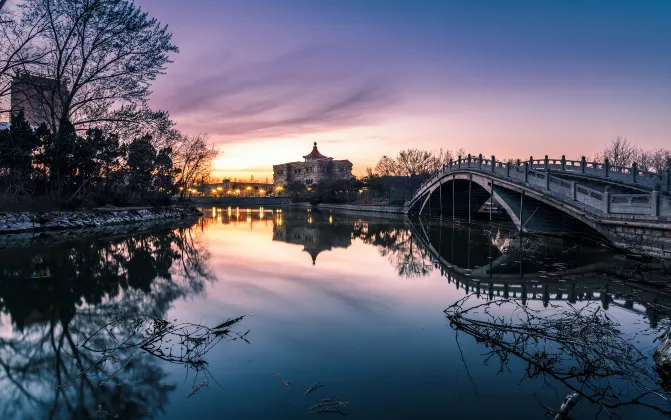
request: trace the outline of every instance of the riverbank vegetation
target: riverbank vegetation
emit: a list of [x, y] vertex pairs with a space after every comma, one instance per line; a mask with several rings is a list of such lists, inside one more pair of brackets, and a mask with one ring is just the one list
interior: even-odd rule
[[205, 135], [186, 135], [177, 131], [166, 110], [152, 110], [148, 105], [151, 85], [158, 75], [164, 74], [173, 54], [179, 53], [167, 28], [129, 0], [99, 0], [88, 2], [72, 0], [23, 0], [14, 11], [3, 10], [0, 19], [0, 115], [10, 116], [11, 127], [0, 131], [0, 199], [3, 209], [41, 206], [46, 207], [61, 206], [162, 204], [178, 193], [207, 178], [218, 152]]

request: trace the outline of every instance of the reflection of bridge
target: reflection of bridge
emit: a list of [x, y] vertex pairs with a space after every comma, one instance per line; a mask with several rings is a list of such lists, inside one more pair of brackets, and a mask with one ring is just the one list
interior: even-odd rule
[[408, 214], [449, 219], [470, 218], [491, 196], [499, 203], [519, 230], [549, 235], [571, 235], [598, 234], [622, 249], [636, 244], [640, 250], [671, 258], [671, 183], [668, 170], [663, 176], [635, 168], [622, 168], [594, 162], [548, 159], [536, 160], [515, 164], [497, 161], [493, 155], [490, 160], [481, 156], [452, 162], [424, 183], [408, 204]]
[[[587, 252], [581, 248], [572, 253], [563, 246], [556, 246], [541, 239], [525, 239], [519, 236], [514, 241], [502, 240], [501, 231], [493, 239], [485, 232], [473, 229], [469, 226], [461, 227], [451, 224], [433, 223], [425, 224], [420, 220], [417, 224], [409, 223], [409, 227], [418, 243], [425, 249], [432, 264], [451, 282], [459, 289], [490, 299], [497, 297], [519, 299], [524, 303], [536, 299], [547, 305], [554, 300], [566, 300], [572, 303], [580, 301], [600, 301], [604, 308], [615, 306], [631, 312], [647, 316], [654, 327], [661, 314], [671, 313], [671, 293], [631, 281], [628, 273], [622, 272], [622, 279], [618, 278], [617, 268], [621, 263], [614, 254], [604, 251]], [[550, 268], [539, 265], [537, 258], [543, 258], [550, 254], [554, 262]], [[513, 246], [500, 247], [501, 242]], [[532, 246], [525, 246], [530, 241]]]

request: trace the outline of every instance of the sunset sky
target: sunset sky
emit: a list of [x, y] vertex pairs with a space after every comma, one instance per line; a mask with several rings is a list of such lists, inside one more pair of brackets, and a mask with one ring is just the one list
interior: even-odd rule
[[168, 110], [182, 131], [192, 133], [206, 132], [222, 148], [215, 176], [272, 178], [272, 164], [300, 160], [316, 140], [323, 155], [352, 160], [355, 174], [361, 174], [384, 154], [391, 155], [406, 147], [460, 149], [499, 157], [592, 155], [618, 134], [645, 148], [671, 147], [671, 1], [562, 1], [337, 0], [137, 0], [143, 8], [170, 28], [181, 51], [154, 85], [151, 107]]

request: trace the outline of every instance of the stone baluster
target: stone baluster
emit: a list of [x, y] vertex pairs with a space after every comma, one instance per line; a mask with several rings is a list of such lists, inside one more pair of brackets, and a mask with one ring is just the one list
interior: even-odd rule
[[467, 156], [467, 168], [470, 168], [471, 164], [471, 156], [470, 152]]
[[533, 156], [530, 156], [528, 167], [528, 169], [533, 170], [534, 168]]
[[605, 158], [604, 161], [603, 167], [604, 171], [604, 175], [605, 177], [609, 177], [609, 168], [610, 166], [608, 158]]
[[453, 161], [451, 158], [449, 161], [449, 167], [450, 171], [452, 170], [453, 166]]
[[602, 209], [603, 213], [608, 214], [610, 213], [610, 187], [606, 185], [605, 190], [605, 191], [602, 195]]
[[458, 168], [461, 169], [461, 166], [462, 158], [460, 155], [458, 158]]
[[492, 155], [491, 158], [491, 171], [494, 172], [495, 172], [496, 164], [496, 160], [495, 155]]
[[527, 183], [528, 183], [529, 165], [528, 161], [527, 163], [524, 164], [524, 182]]
[[481, 152], [478, 157], [478, 169], [481, 170], [482, 168], [483, 158]]
[[561, 171], [566, 171], [566, 160], [565, 155], [562, 155], [561, 162]]
[[583, 175], [586, 171], [586, 157], [584, 156], [582, 156], [581, 161], [581, 173], [583, 173]]
[[545, 172], [546, 189], [549, 190], [550, 190], [551, 184], [550, 186], [551, 172], [548, 166]]
[[571, 189], [571, 197], [573, 201], [577, 201], [577, 193], [576, 182], [574, 181], [570, 181]]
[[666, 192], [671, 191], [671, 168], [667, 168], [667, 169], [664, 175], [664, 185]]
[[506, 167], [506, 177], [509, 178], [510, 176], [510, 168], [512, 164], [511, 162], [507, 162], [505, 163]]
[[633, 162], [631, 168], [631, 174], [632, 182], [635, 183], [637, 182], [637, 178], [638, 172], [637, 163], [635, 162]]
[[661, 185], [659, 184], [655, 184], [653, 188], [653, 190], [651, 194], [651, 216], [655, 217], [659, 216], [659, 205], [660, 199]]
[[548, 155], [545, 155], [544, 160], [544, 166], [545, 170], [548, 170], [549, 168], [549, 160]]

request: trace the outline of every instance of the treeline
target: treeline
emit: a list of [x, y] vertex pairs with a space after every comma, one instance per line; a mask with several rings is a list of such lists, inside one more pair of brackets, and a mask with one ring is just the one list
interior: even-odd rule
[[75, 0], [22, 0], [11, 10], [0, 10], [0, 116], [11, 117], [11, 129], [0, 131], [0, 203], [23, 203], [44, 199], [57, 205], [104, 204], [145, 204], [165, 202], [171, 194], [182, 193], [207, 180], [217, 151], [203, 135], [189, 136], [178, 132], [167, 111], [153, 110], [147, 106], [151, 85], [171, 61], [171, 55], [179, 52], [168, 29], [129, 0], [98, 0], [90, 2]]
[[636, 163], [639, 169], [655, 172], [661, 174], [670, 169], [671, 169], [671, 150], [664, 148], [645, 150], [629, 142], [627, 138], [618, 136], [605, 146], [603, 151], [595, 157], [596, 161], [603, 162], [607, 159], [612, 166], [631, 167], [633, 163]]
[[382, 156], [373, 170], [368, 170], [369, 174], [374, 173], [380, 176], [408, 176], [434, 173], [442, 168], [443, 166], [448, 165], [450, 160], [456, 159], [460, 156], [465, 157], [466, 153], [464, 149], [460, 149], [455, 153], [449, 150], [440, 149], [436, 151], [431, 151], [411, 148], [400, 151], [396, 157]]
[[[436, 151], [417, 149], [409, 149], [401, 150], [396, 157], [382, 156], [377, 163], [374, 169], [368, 167], [368, 175], [373, 174], [379, 176], [403, 176], [432, 174], [438, 171], [444, 166], [449, 165], [450, 160], [456, 161], [460, 157], [465, 160], [469, 154], [462, 148], [455, 153], [449, 150], [440, 149]], [[601, 152], [596, 154], [593, 158], [587, 157], [586, 160], [603, 163], [607, 158], [611, 166], [631, 167], [634, 162], [640, 169], [662, 174], [671, 168], [671, 149], [661, 148], [646, 150], [630, 142], [626, 138], [618, 136], [606, 145]], [[522, 158], [498, 158], [497, 160], [510, 163], [527, 162], [529, 157]], [[476, 158], [479, 154], [470, 153], [472, 158]], [[491, 155], [482, 155], [489, 159]], [[583, 157], [579, 155], [578, 160]], [[557, 158], [555, 155], [550, 158]]]

